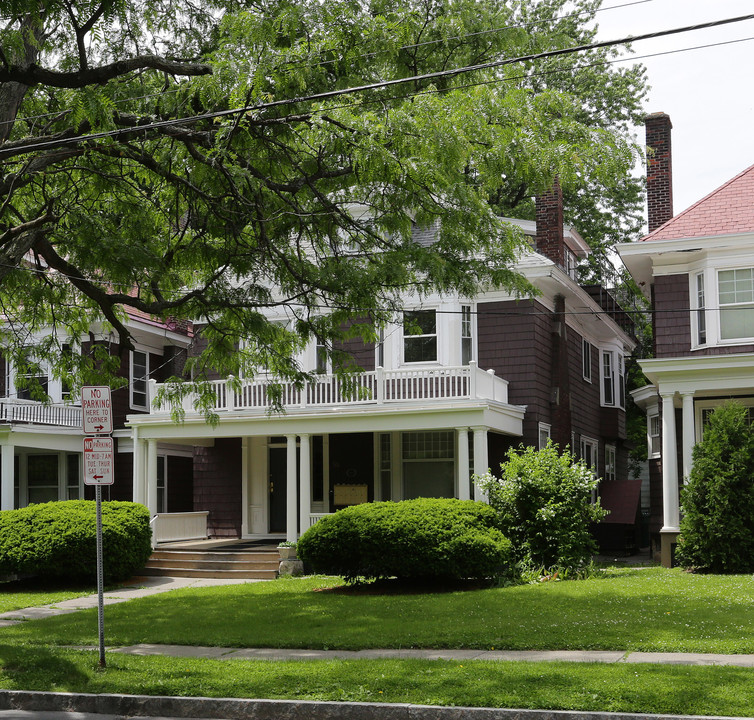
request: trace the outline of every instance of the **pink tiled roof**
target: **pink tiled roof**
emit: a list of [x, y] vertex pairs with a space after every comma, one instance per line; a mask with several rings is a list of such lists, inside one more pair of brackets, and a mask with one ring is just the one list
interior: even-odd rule
[[641, 241], [663, 240], [735, 234], [739, 233], [754, 232], [754, 164], [717, 189], [646, 236]]

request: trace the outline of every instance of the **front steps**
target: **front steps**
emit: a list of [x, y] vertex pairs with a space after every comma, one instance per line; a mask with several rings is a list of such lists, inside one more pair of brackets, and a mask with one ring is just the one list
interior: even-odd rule
[[159, 548], [153, 551], [142, 572], [143, 575], [158, 576], [225, 579], [229, 578], [244, 579], [273, 579], [277, 577], [279, 564], [279, 555], [276, 548], [262, 548], [254, 550], [192, 550]]

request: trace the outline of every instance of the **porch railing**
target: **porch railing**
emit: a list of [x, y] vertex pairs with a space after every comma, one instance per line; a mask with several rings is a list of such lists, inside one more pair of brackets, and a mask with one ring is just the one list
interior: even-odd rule
[[208, 511], [199, 511], [195, 512], [167, 513], [158, 513], [151, 520], [153, 546], [161, 542], [203, 539], [207, 539], [207, 525]]
[[[215, 399], [213, 410], [217, 412], [240, 410], [267, 410], [273, 403], [273, 391], [279, 392], [281, 405], [287, 409], [350, 405], [374, 405], [462, 399], [486, 399], [508, 403], [508, 382], [496, 376], [493, 370], [483, 371], [472, 362], [467, 366], [385, 370], [381, 368], [343, 378], [330, 374], [320, 376], [314, 381], [299, 387], [290, 382], [277, 382], [272, 378], [261, 376], [249, 381], [233, 382], [226, 380], [210, 381]], [[164, 412], [170, 408], [153, 405], [160, 386], [150, 379], [150, 397], [154, 412]], [[193, 408], [193, 397], [184, 398], [184, 410], [190, 412]]]
[[82, 428], [82, 414], [81, 407], [62, 404], [47, 404], [33, 401], [17, 400], [0, 400], [0, 422], [39, 424]]

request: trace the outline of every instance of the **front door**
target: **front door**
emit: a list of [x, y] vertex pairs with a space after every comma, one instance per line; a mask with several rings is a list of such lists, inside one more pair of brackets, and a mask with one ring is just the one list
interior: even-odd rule
[[287, 487], [287, 449], [283, 447], [269, 447], [269, 454], [269, 533], [286, 532], [286, 509]]

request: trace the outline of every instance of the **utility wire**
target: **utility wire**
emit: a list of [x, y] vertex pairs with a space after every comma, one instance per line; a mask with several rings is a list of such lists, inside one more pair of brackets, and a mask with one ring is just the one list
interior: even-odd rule
[[[627, 37], [615, 40], [604, 41], [537, 53], [457, 68], [373, 83], [308, 95], [262, 103], [186, 117], [148, 123], [131, 128], [126, 128], [70, 137], [63, 139], [38, 143], [24, 147], [23, 152], [43, 149], [142, 132], [246, 113], [251, 113], [308, 102], [313, 102], [415, 82], [423, 82], [520, 63], [557, 57], [595, 49], [625, 44], [741, 22], [754, 19], [754, 13], [742, 16]], [[15, 149], [4, 152], [0, 148], [0, 160], [5, 154], [16, 153]]]

